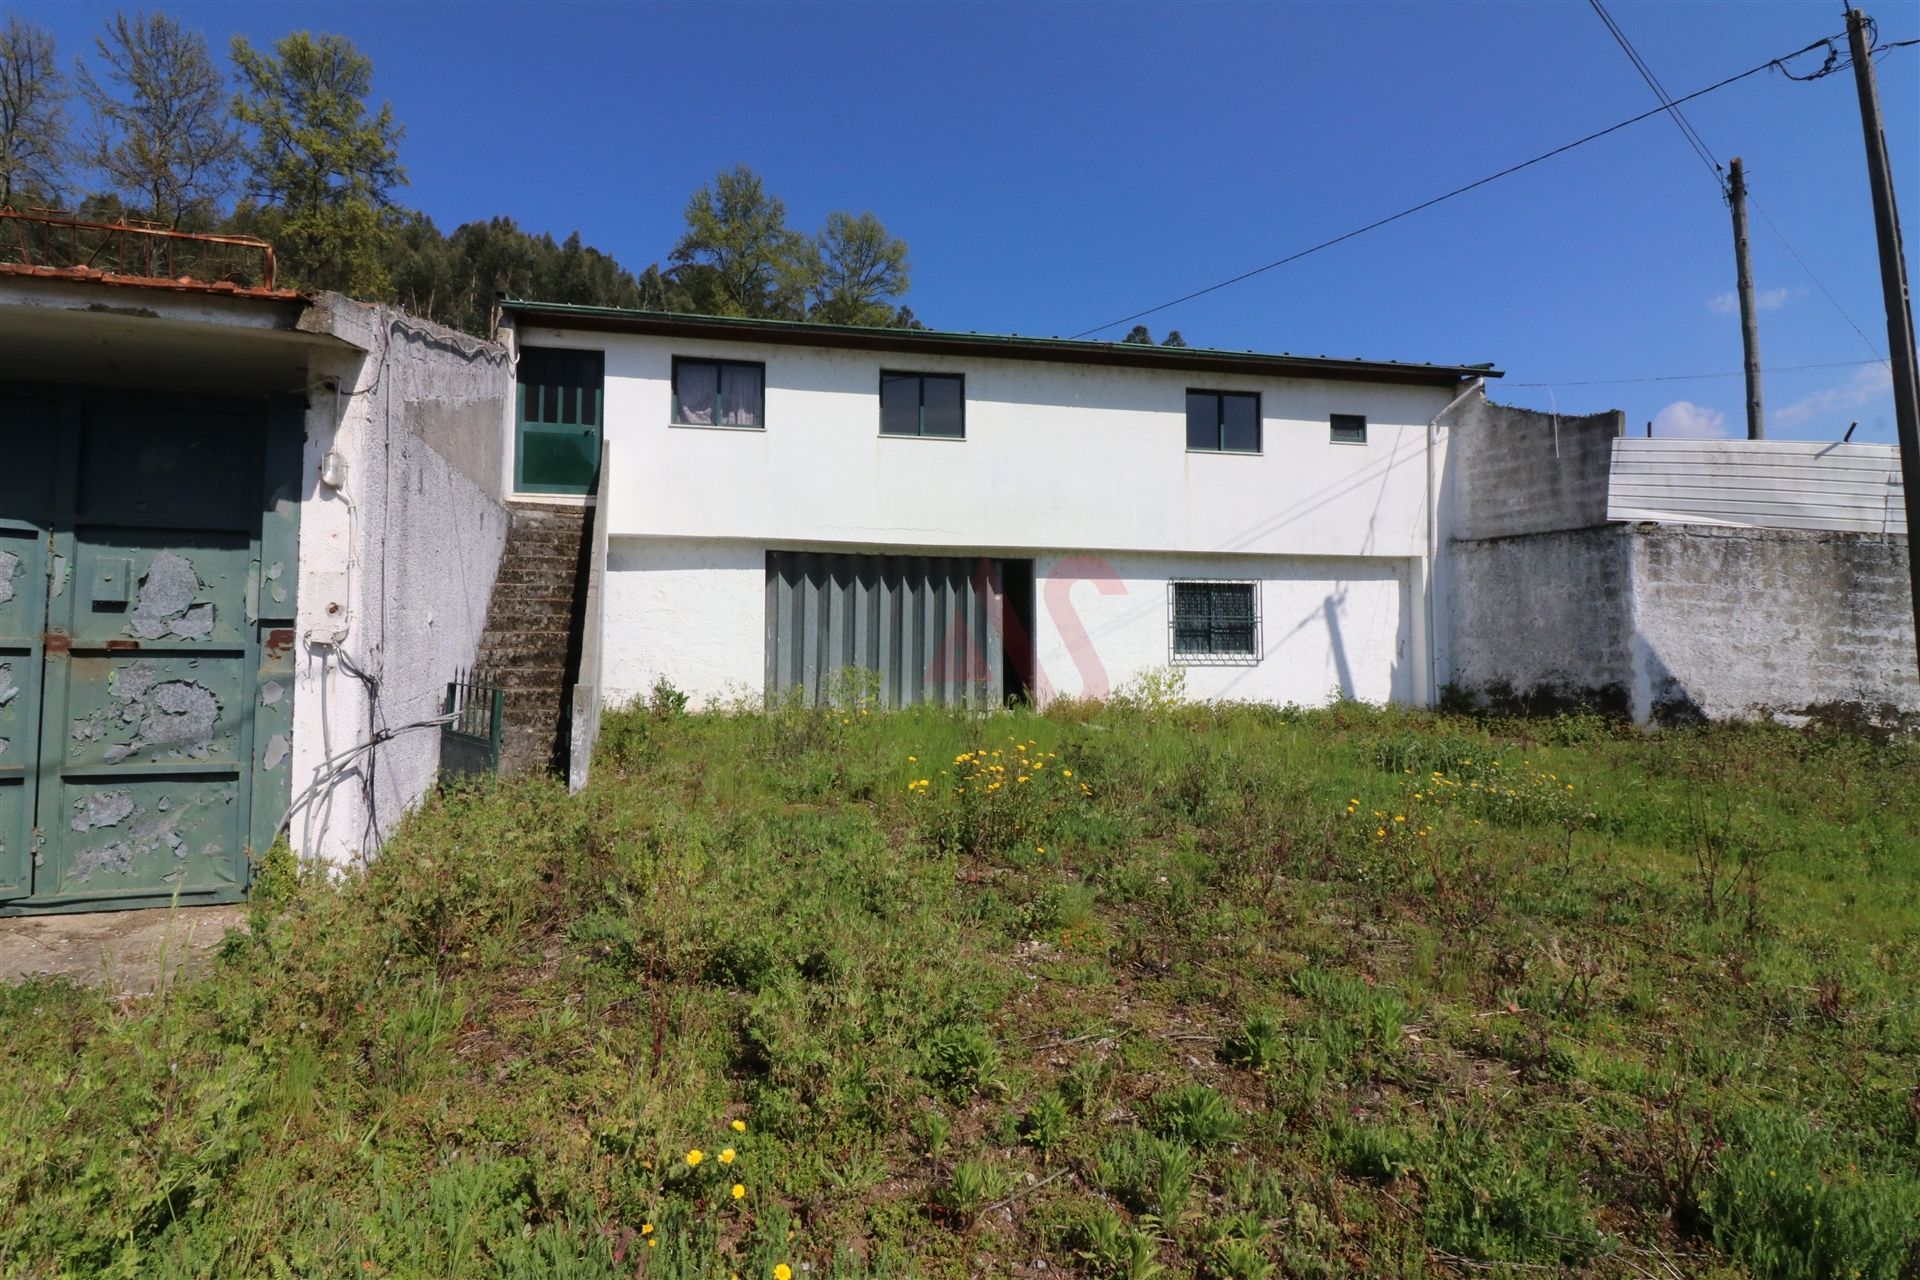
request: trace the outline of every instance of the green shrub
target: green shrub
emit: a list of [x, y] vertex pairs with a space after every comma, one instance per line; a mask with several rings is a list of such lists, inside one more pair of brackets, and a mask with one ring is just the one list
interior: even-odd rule
[[998, 1087], [1001, 1055], [998, 1045], [986, 1029], [974, 1024], [956, 1024], [939, 1028], [930, 1037], [922, 1058], [921, 1074], [933, 1086], [953, 1098], [966, 1098], [992, 1091]]
[[1155, 1129], [1164, 1134], [1175, 1137], [1196, 1148], [1205, 1149], [1224, 1145], [1240, 1140], [1242, 1126], [1229, 1101], [1211, 1086], [1195, 1084], [1158, 1094], [1151, 1101], [1149, 1112]]

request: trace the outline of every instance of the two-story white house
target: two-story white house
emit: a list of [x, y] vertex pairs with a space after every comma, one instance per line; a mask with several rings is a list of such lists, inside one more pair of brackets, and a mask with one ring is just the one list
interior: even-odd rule
[[870, 673], [889, 705], [930, 699], [985, 707], [1016, 697], [1103, 696], [1150, 672], [1181, 669], [1188, 696], [1312, 704], [1338, 697], [1426, 704], [1437, 694], [1432, 566], [1439, 420], [1491, 369], [943, 332], [859, 328], [507, 302], [500, 333], [517, 362], [504, 487], [521, 499], [579, 502], [592, 487], [603, 441], [611, 461], [597, 516], [609, 540], [603, 590], [602, 678], [609, 701], [642, 695], [661, 677], [704, 704], [796, 689], [823, 698], [850, 667]]

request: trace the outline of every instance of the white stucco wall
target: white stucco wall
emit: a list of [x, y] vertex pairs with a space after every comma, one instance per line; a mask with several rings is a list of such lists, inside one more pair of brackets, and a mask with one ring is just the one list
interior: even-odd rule
[[[434, 784], [439, 764], [438, 728], [402, 728], [439, 714], [445, 684], [474, 659], [509, 523], [494, 480], [497, 453], [479, 449], [480, 465], [461, 469], [427, 442], [433, 437], [456, 446], [464, 432], [485, 438], [513, 384], [504, 351], [384, 309], [340, 302], [334, 322], [372, 353], [321, 353], [310, 367], [303, 461], [294, 720], [291, 838], [299, 853], [338, 863], [369, 852]], [[337, 493], [319, 481], [325, 456], [332, 450], [346, 460], [345, 483]], [[335, 640], [334, 603], [345, 605], [346, 632]], [[380, 730], [398, 731], [370, 753], [360, 750]]]
[[[614, 537], [698, 537], [926, 547], [1027, 548], [1399, 557], [1425, 555], [1426, 424], [1452, 397], [1446, 388], [853, 351], [563, 330], [528, 325], [517, 332], [517, 343], [604, 351], [606, 437], [620, 461], [608, 505]], [[676, 354], [755, 361], [766, 364], [765, 430], [671, 426], [671, 366]], [[965, 375], [966, 440], [881, 438], [877, 383], [882, 368]], [[1187, 451], [1184, 394], [1189, 387], [1261, 393], [1264, 449], [1258, 456]], [[1365, 446], [1331, 443], [1328, 416], [1335, 412], [1366, 414], [1370, 428]]]
[[603, 674], [606, 705], [617, 706], [645, 696], [662, 676], [702, 706], [724, 704], [741, 695], [757, 697], [765, 685], [765, 545], [738, 541], [618, 538], [610, 542], [604, 591]]
[[[1169, 639], [1169, 582], [1179, 579], [1225, 579], [1257, 583], [1262, 649], [1258, 663], [1182, 664], [1188, 697], [1318, 705], [1340, 695], [1376, 702], [1415, 700], [1419, 696], [1412, 566], [1406, 559], [1195, 555], [1073, 550], [1035, 554], [1034, 646], [1039, 670], [1037, 696], [1105, 696], [1145, 674], [1174, 666]], [[766, 628], [765, 581], [767, 544], [731, 540], [622, 538], [612, 543], [606, 589], [607, 697], [615, 704], [642, 697], [662, 675], [702, 706], [760, 697], [764, 687]], [[871, 545], [830, 549], [891, 555], [909, 548]], [[981, 554], [980, 548], [941, 548], [942, 554]]]
[[[1406, 560], [1339, 558], [1116, 554], [1044, 556], [1036, 564], [1035, 640], [1041, 679], [1040, 696], [1105, 696], [1149, 672], [1179, 667], [1188, 697], [1315, 705], [1343, 696], [1377, 703], [1412, 700], [1418, 691], [1410, 565]], [[1169, 582], [1181, 579], [1253, 581], [1260, 618], [1261, 651], [1258, 662], [1226, 664], [1182, 663], [1171, 654]]]

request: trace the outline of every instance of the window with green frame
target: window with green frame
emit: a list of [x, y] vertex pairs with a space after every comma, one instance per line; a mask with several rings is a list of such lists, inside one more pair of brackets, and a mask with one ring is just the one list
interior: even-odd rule
[[765, 365], [757, 363], [696, 358], [674, 357], [672, 371], [673, 423], [677, 425], [764, 429]]
[[1189, 389], [1187, 393], [1187, 446], [1189, 450], [1243, 453], [1259, 453], [1261, 449], [1261, 406], [1259, 393], [1209, 391]]
[[958, 439], [964, 438], [964, 380], [962, 375], [897, 372], [883, 370], [880, 375], [881, 435]]
[[525, 347], [520, 350], [516, 368], [516, 397], [517, 419], [515, 473], [516, 489], [524, 493], [585, 494], [591, 489], [598, 466], [603, 425], [604, 355], [598, 351], [551, 348]]

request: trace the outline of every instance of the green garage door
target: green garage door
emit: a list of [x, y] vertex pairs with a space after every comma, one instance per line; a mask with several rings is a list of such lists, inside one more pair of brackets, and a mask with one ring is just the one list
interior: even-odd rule
[[0, 912], [237, 900], [249, 880], [248, 848], [269, 840], [289, 788], [295, 494], [299, 441], [297, 420], [258, 401], [183, 401], [25, 390], [0, 392]]

